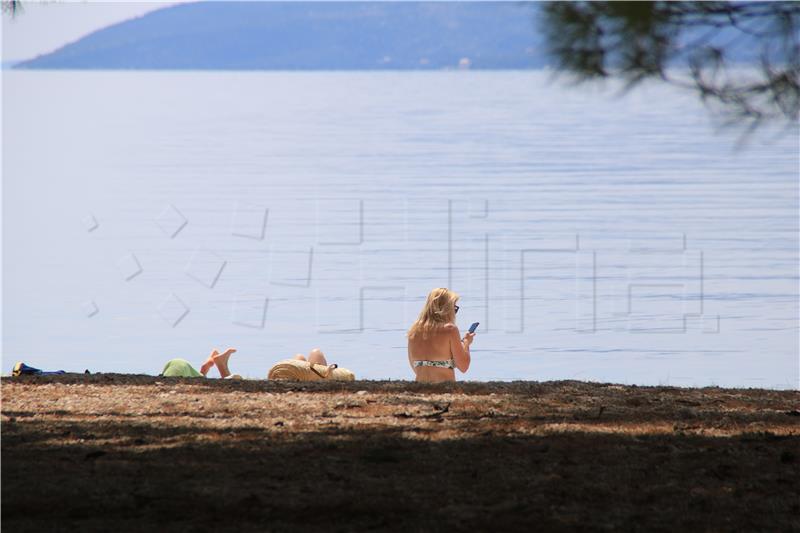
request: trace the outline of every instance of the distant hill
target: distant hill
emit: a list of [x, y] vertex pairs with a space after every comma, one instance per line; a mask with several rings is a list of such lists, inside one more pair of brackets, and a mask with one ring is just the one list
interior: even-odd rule
[[529, 2], [199, 2], [168, 7], [94, 32], [51, 53], [17, 63], [13, 68], [44, 69], [159, 69], [324, 70], [437, 69], [460, 68], [487, 69], [521, 69], [542, 67], [547, 63], [535, 25], [537, 6]]

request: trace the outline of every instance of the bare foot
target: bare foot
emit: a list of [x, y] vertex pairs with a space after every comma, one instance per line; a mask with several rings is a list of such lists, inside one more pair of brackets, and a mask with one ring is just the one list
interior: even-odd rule
[[211, 353], [206, 361], [202, 365], [200, 369], [200, 373], [204, 376], [206, 376], [211, 367], [214, 366], [214, 362], [213, 358], [220, 354], [215, 348]]
[[218, 354], [212, 358], [214, 363], [217, 367], [219, 371], [222, 378], [228, 377], [231, 373], [228, 367], [228, 361], [231, 355], [237, 351], [233, 348], [228, 348], [224, 353]]

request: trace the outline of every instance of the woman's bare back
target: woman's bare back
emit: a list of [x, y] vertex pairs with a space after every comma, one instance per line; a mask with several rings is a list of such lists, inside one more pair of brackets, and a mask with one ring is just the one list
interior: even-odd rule
[[450, 362], [455, 368], [455, 360], [452, 348], [452, 336], [457, 333], [457, 329], [453, 324], [447, 324], [424, 340], [421, 335], [409, 340], [408, 349], [409, 361], [416, 375], [417, 381], [434, 382], [455, 380], [455, 372], [454, 368], [430, 366], [414, 366], [414, 361], [433, 361]]

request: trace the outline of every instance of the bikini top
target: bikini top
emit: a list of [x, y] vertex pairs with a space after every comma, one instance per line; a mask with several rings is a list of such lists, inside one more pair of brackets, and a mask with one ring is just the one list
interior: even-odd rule
[[417, 360], [413, 361], [413, 366], [416, 367], [424, 366], [439, 367], [449, 368], [451, 369], [455, 368], [455, 364], [452, 356], [450, 360]]

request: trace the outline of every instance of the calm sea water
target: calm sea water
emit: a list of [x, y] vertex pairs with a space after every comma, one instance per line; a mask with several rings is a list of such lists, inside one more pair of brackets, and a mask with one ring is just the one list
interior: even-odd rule
[[3, 72], [3, 371], [19, 360], [47, 369], [158, 373], [167, 359], [180, 356], [198, 364], [212, 348], [239, 347], [230, 366], [247, 377], [264, 377], [273, 362], [319, 345], [333, 361], [364, 378], [412, 379], [404, 334], [431, 288], [447, 285], [461, 294], [459, 327], [480, 321], [470, 371], [457, 380], [571, 379], [688, 386], [798, 387], [798, 135], [762, 131], [738, 148], [738, 132], [717, 131], [695, 96], [666, 86], [645, 87], [619, 99], [612, 88], [573, 88], [549, 83], [547, 74], [515, 72], [374, 73], [127, 72]]

